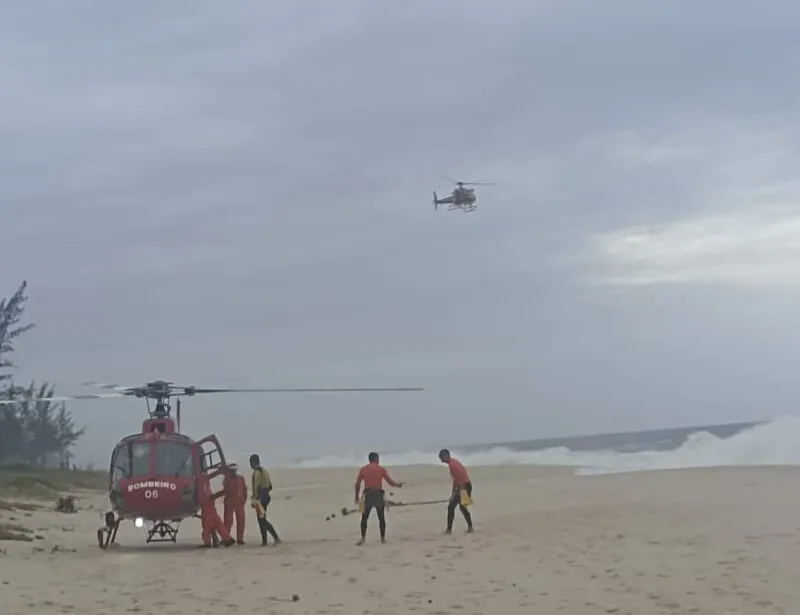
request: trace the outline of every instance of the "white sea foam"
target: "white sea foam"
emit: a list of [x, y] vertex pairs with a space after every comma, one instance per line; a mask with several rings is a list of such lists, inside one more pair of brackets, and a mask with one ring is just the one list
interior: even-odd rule
[[[691, 434], [683, 445], [676, 449], [668, 451], [617, 452], [613, 451], [575, 452], [565, 448], [553, 448], [534, 451], [517, 451], [502, 447], [467, 453], [451, 452], [468, 466], [527, 465], [573, 466], [578, 474], [598, 474], [703, 467], [746, 465], [800, 465], [800, 417], [787, 416], [745, 430], [725, 439], [703, 431]], [[295, 463], [293, 467], [317, 468], [322, 467], [358, 467], [364, 463], [363, 455], [326, 456]], [[422, 465], [439, 463], [435, 452], [411, 451], [405, 453], [381, 455], [383, 465]]]

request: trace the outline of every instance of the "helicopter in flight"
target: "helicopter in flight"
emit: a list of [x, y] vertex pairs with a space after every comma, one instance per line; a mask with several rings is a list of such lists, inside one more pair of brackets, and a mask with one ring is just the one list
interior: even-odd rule
[[[112, 392], [52, 397], [47, 400], [51, 402], [122, 397], [145, 398], [149, 417], [143, 421], [140, 432], [126, 436], [114, 446], [111, 456], [109, 474], [109, 499], [112, 509], [104, 514], [105, 525], [97, 531], [98, 546], [103, 549], [114, 543], [121, 523], [126, 520], [133, 520], [135, 526], [144, 529], [145, 542], [176, 542], [180, 524], [185, 519], [199, 516], [200, 505], [198, 497], [202, 475], [209, 480], [227, 473], [227, 463], [219, 440], [212, 434], [196, 441], [180, 432], [181, 410], [180, 397], [217, 393], [325, 393], [358, 392], [419, 391], [424, 389], [411, 387], [377, 388], [269, 388], [261, 389], [201, 388], [194, 386], [177, 386], [161, 380], [131, 387], [87, 381], [81, 384], [107, 389]], [[170, 400], [176, 396], [176, 416], [172, 418]], [[0, 400], [0, 404], [15, 404], [17, 400]], [[221, 491], [214, 494], [215, 499], [223, 495]]]
[[476, 204], [477, 198], [474, 188], [467, 188], [464, 186], [473, 185], [496, 185], [496, 182], [465, 182], [453, 180], [446, 176], [442, 175], [439, 176], [457, 185], [449, 196], [439, 199], [437, 193], [433, 191], [433, 204], [436, 211], [438, 211], [440, 205], [448, 205], [448, 211], [459, 209], [465, 213], [469, 213], [478, 208]]

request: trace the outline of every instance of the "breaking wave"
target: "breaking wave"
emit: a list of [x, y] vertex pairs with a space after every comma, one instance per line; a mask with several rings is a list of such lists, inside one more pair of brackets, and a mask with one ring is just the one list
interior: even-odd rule
[[[663, 451], [647, 450], [634, 452], [600, 451], [572, 451], [566, 447], [521, 451], [501, 447], [462, 453], [454, 449], [453, 454], [470, 466], [517, 465], [572, 466], [578, 474], [600, 474], [655, 470], [725, 466], [782, 465], [800, 465], [800, 417], [786, 416], [742, 431], [728, 438], [722, 438], [705, 431], [693, 432], [682, 445], [672, 450]], [[292, 467], [318, 468], [325, 467], [358, 467], [364, 463], [363, 454], [339, 456], [326, 456], [293, 463]], [[411, 451], [406, 453], [382, 454], [382, 462], [386, 465], [419, 465], [438, 464], [436, 452]]]

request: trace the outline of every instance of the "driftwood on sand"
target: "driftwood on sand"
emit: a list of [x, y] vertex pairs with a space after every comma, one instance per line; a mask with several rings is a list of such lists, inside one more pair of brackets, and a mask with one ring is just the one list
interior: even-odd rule
[[76, 513], [75, 500], [75, 496], [62, 496], [57, 499], [55, 510], [61, 513]]

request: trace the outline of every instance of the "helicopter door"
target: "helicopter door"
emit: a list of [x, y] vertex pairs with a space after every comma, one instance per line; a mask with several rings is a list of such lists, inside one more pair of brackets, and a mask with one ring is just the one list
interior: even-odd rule
[[216, 436], [213, 434], [196, 442], [198, 454], [199, 469], [201, 473], [206, 473], [211, 478], [220, 475], [222, 471], [221, 467], [225, 465], [225, 458], [220, 444]]

